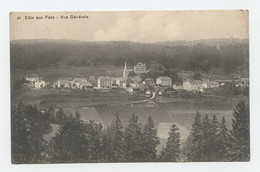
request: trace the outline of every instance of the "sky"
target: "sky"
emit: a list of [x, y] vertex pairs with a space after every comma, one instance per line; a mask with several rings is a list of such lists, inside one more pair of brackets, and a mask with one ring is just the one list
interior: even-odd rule
[[[87, 41], [122, 41], [145, 42], [157, 42], [181, 40], [187, 40], [232, 38], [249, 39], [248, 26], [249, 18], [248, 11], [238, 10], [217, 10], [211, 11], [207, 10], [203, 11], [182, 11], [119, 11], [93, 12], [65, 12], [17, 13], [10, 13], [10, 24], [11, 28], [10, 33], [10, 40], [31, 39], [61, 39]], [[75, 15], [88, 16], [88, 18], [82, 19], [70, 19], [71, 15]], [[68, 16], [69, 19], [61, 19], [61, 16]], [[34, 17], [34, 19], [25, 19], [26, 16]], [[53, 16], [54, 19], [49, 18], [45, 19], [45, 16]], [[42, 16], [44, 19], [36, 19], [37, 16]]]

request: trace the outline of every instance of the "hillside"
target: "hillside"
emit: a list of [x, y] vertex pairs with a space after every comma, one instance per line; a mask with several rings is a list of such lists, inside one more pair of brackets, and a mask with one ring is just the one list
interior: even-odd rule
[[129, 65], [134, 65], [140, 61], [145, 63], [149, 66], [153, 62], [158, 62], [168, 68], [174, 68], [178, 70], [210, 71], [219, 69], [223, 70], [227, 73], [231, 73], [242, 68], [248, 69], [249, 44], [248, 40], [232, 39], [213, 39], [211, 40], [183, 41], [178, 41], [151, 43], [138, 43], [123, 41], [95, 42], [91, 42], [64, 40], [25, 40], [11, 41], [10, 45], [11, 59], [11, 68], [30, 69], [51, 66], [58, 66], [62, 65], [73, 66], [90, 66], [103, 65], [122, 66], [126, 60]]

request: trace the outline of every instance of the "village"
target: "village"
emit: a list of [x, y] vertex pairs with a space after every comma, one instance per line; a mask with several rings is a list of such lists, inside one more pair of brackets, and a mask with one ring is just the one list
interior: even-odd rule
[[[153, 96], [154, 93], [161, 96], [180, 96], [187, 95], [187, 93], [193, 94], [218, 94], [222, 88], [232, 85], [233, 87], [242, 89], [249, 88], [249, 78], [245, 77], [237, 76], [229, 79], [221, 80], [213, 80], [209, 78], [202, 78], [198, 79], [189, 77], [183, 77], [181, 82], [173, 82], [173, 79], [165, 74], [166, 68], [160, 64], [152, 65], [148, 71], [146, 64], [140, 62], [136, 64], [133, 68], [128, 68], [126, 61], [125, 63], [122, 75], [117, 77], [108, 75], [95, 77], [96, 76], [90, 76], [86, 77], [82, 76], [73, 78], [57, 78], [57, 81], [53, 83], [50, 83], [39, 77], [38, 74], [31, 74], [24, 77], [26, 81], [25, 86], [35, 89], [39, 89], [48, 86], [52, 88], [68, 90], [69, 89], [79, 89], [83, 91], [90, 90], [99, 90], [103, 91], [116, 90], [123, 90], [131, 94], [135, 93], [142, 94], [148, 96]], [[147, 75], [151, 70], [155, 70], [157, 75]]]

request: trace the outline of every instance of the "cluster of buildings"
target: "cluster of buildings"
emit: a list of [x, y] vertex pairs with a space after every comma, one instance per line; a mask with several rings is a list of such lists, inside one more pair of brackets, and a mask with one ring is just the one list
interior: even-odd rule
[[39, 78], [37, 74], [31, 74], [26, 76], [25, 75], [25, 80], [27, 81], [26, 85], [30, 87], [37, 88], [41, 88], [46, 86], [46, 82], [41, 78]]
[[[206, 89], [212, 89], [219, 88], [227, 83], [236, 83], [236, 86], [249, 86], [249, 78], [241, 78], [238, 80], [220, 80], [212, 81], [206, 80], [202, 81], [198, 80], [188, 80], [182, 83], [183, 84], [175, 83], [173, 85], [171, 77], [165, 76], [160, 76], [155, 79], [151, 78], [147, 78], [143, 81], [140, 75], [148, 72], [147, 68], [145, 64], [140, 62], [135, 65], [132, 69], [128, 69], [125, 61], [125, 63], [122, 76], [118, 77], [106, 76], [99, 76], [96, 80], [95, 76], [90, 76], [87, 78], [83, 77], [73, 78], [61, 78], [57, 80], [58, 81], [51, 85], [55, 88], [67, 88], [87, 90], [90, 89], [110, 89], [123, 88], [130, 92], [140, 91], [138, 90], [144, 91], [148, 94], [155, 90], [156, 87], [161, 87], [161, 90], [164, 90], [170, 92], [174, 90], [198, 91], [202, 92]], [[43, 79], [39, 78], [37, 74], [33, 74], [25, 77], [29, 85], [35, 88], [45, 87], [47, 85]], [[129, 75], [130, 71], [133, 74]]]
[[81, 77], [72, 79], [68, 78], [64, 78], [58, 79], [59, 80], [55, 83], [53, 85], [54, 88], [70, 88], [75, 89], [80, 88], [78, 89], [86, 90], [92, 88], [93, 88], [94, 85], [90, 82], [89, 82], [87, 78]]
[[226, 84], [229, 83], [234, 83], [236, 87], [249, 87], [249, 78], [241, 78], [237, 80], [220, 80], [212, 81], [206, 80], [202, 81], [198, 80], [186, 81], [181, 85], [175, 84], [173, 86], [174, 89], [179, 90], [195, 91], [199, 91], [202, 92], [206, 89], [214, 89], [222, 87]]

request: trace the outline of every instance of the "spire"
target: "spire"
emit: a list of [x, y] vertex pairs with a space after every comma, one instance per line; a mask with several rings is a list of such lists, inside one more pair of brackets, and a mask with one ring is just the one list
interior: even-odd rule
[[125, 61], [125, 65], [123, 73], [123, 78], [127, 78], [128, 73], [127, 72], [127, 65]]

